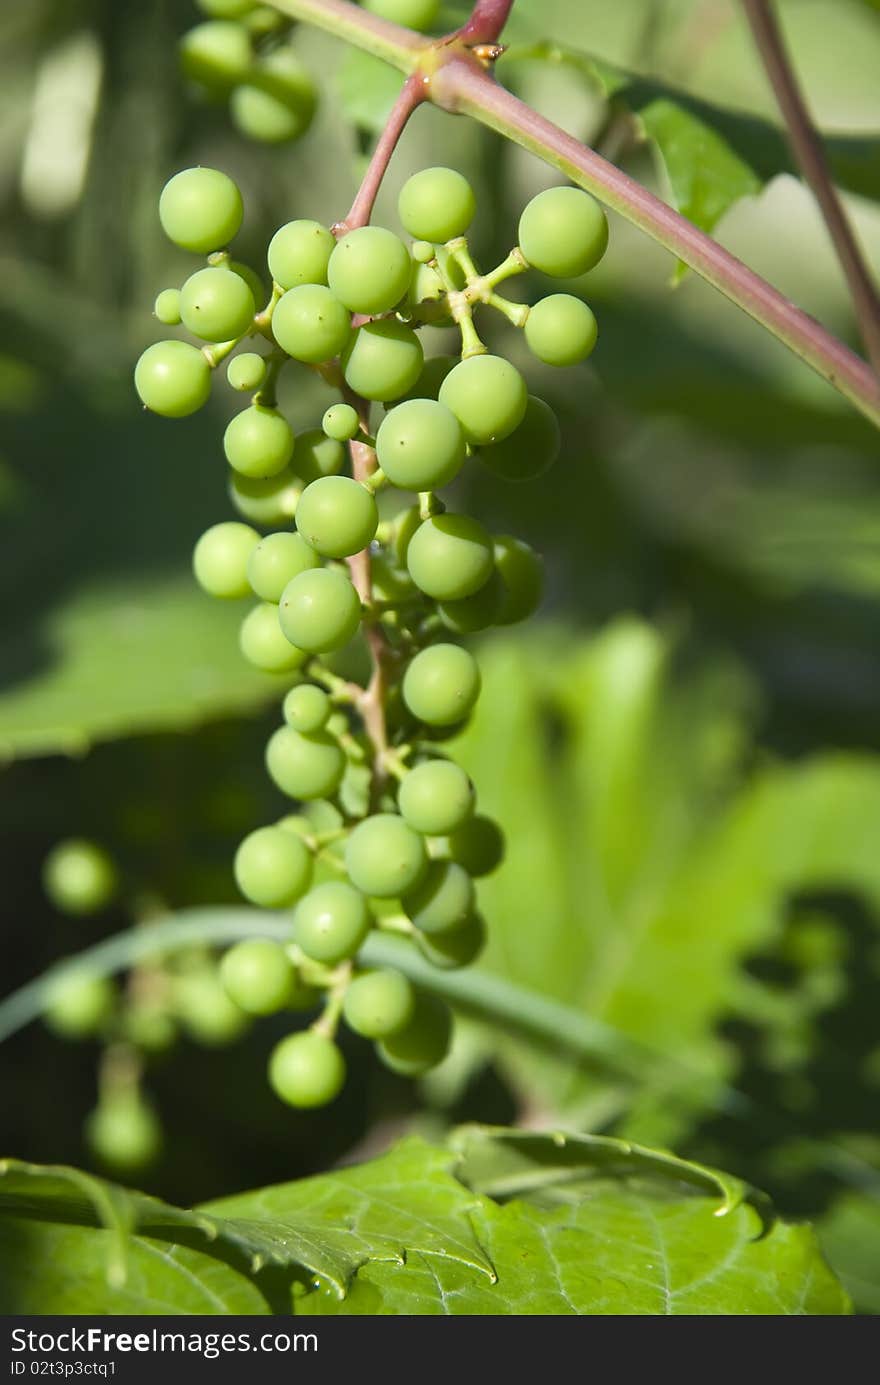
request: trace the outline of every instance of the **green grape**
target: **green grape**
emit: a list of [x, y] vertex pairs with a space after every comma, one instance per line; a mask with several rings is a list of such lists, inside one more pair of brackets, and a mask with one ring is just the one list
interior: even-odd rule
[[193, 1039], [208, 1047], [223, 1046], [233, 1042], [241, 1036], [247, 1026], [247, 1017], [228, 995], [220, 978], [219, 970], [205, 968], [177, 977], [174, 988], [174, 1004], [182, 1024]]
[[398, 398], [394, 405], [411, 399], [437, 399], [443, 382], [451, 371], [459, 362], [459, 357], [442, 354], [427, 358], [415, 383], [411, 388]]
[[308, 653], [290, 644], [279, 623], [279, 607], [272, 603], [262, 602], [254, 607], [245, 618], [240, 628], [239, 640], [241, 653], [247, 661], [263, 671], [273, 673], [292, 672], [305, 662]]
[[329, 797], [337, 792], [347, 766], [345, 754], [331, 734], [323, 730], [306, 736], [288, 726], [282, 726], [272, 734], [266, 749], [266, 764], [270, 778], [284, 794], [301, 801]]
[[315, 830], [312, 822], [303, 814], [287, 814], [275, 824], [280, 829], [291, 832], [304, 839], [310, 837]]
[[361, 606], [359, 598], [347, 575], [335, 570], [324, 568], [298, 574], [284, 590], [279, 609], [281, 628], [292, 643], [312, 654], [330, 652], [340, 648], [353, 638], [360, 624]]
[[522, 213], [519, 224], [519, 246], [530, 264], [551, 277], [574, 278], [593, 268], [603, 256], [608, 243], [608, 226], [604, 211], [594, 198], [582, 190], [569, 186], [557, 186], [544, 191], [531, 200]]
[[180, 296], [181, 318], [185, 327], [194, 335], [209, 342], [224, 342], [242, 335], [252, 323], [255, 312], [254, 300], [250, 290], [242, 277], [227, 269], [219, 267], [208, 267], [190, 276], [183, 285]]
[[226, 952], [220, 963], [220, 975], [227, 992], [236, 1006], [249, 1015], [271, 1015], [288, 1006], [290, 996], [296, 985], [296, 973], [288, 955], [280, 944], [272, 940], [254, 938], [237, 943]]
[[134, 379], [137, 392], [143, 404], [152, 411], [163, 416], [177, 418], [189, 415], [201, 408], [209, 397], [211, 386], [211, 371], [204, 354], [197, 348], [185, 342], [169, 340], [157, 343], [146, 349], [137, 362]]
[[305, 844], [291, 833], [276, 826], [269, 826], [255, 830], [242, 841], [235, 856], [234, 869], [236, 882], [241, 892], [251, 903], [264, 908], [283, 908], [292, 904], [304, 894], [311, 885], [313, 870], [313, 858]]
[[330, 406], [324, 413], [322, 421], [322, 428], [327, 437], [342, 442], [353, 439], [359, 431], [359, 421], [356, 409], [348, 404], [340, 403]]
[[197, 7], [209, 16], [225, 19], [239, 19], [246, 15], [254, 9], [254, 0], [195, 0]]
[[151, 1106], [136, 1092], [127, 1092], [102, 1099], [86, 1120], [84, 1130], [86, 1140], [94, 1155], [107, 1166], [126, 1172], [139, 1170], [153, 1162], [159, 1155], [162, 1145], [162, 1131], [160, 1121]]
[[400, 1075], [417, 1077], [438, 1065], [448, 1053], [452, 1030], [452, 1017], [448, 1006], [439, 998], [417, 991], [412, 1019], [404, 1028], [377, 1044], [377, 1053], [384, 1064]]
[[416, 766], [404, 777], [398, 792], [398, 804], [401, 815], [415, 830], [429, 836], [443, 836], [459, 827], [472, 816], [475, 803], [475, 790], [470, 778], [460, 766], [448, 760], [437, 759], [426, 761]]
[[459, 472], [465, 460], [466, 448], [464, 436], [458, 420], [443, 404], [431, 399], [413, 399], [399, 404], [387, 413], [380, 426], [376, 438], [378, 463], [391, 483], [399, 488], [417, 491], [437, 490], [450, 483]]
[[230, 260], [226, 266], [229, 270], [243, 279], [251, 292], [254, 302], [257, 307], [266, 300], [266, 292], [264, 283], [258, 274], [248, 265], [240, 261]]
[[263, 478], [274, 476], [286, 467], [293, 454], [295, 439], [289, 424], [279, 411], [262, 405], [253, 404], [234, 417], [227, 426], [223, 441], [225, 455], [233, 469], [248, 477]]
[[411, 254], [414, 261], [419, 265], [426, 265], [435, 258], [435, 247], [431, 242], [423, 240], [414, 240], [411, 246]]
[[200, 254], [222, 249], [233, 239], [241, 226], [243, 207], [240, 190], [226, 174], [210, 168], [194, 167], [174, 175], [164, 187], [159, 202], [159, 214], [162, 227], [170, 240], [182, 248]]
[[324, 557], [343, 558], [366, 549], [374, 537], [378, 524], [378, 512], [374, 496], [360, 482], [341, 476], [327, 476], [314, 481], [304, 489], [296, 510], [296, 528], [309, 545]]
[[306, 431], [297, 436], [295, 468], [297, 475], [307, 484], [325, 476], [337, 475], [343, 468], [346, 458], [345, 448], [338, 440], [330, 438], [320, 429]]
[[246, 17], [244, 22], [251, 33], [257, 36], [262, 36], [274, 33], [285, 25], [286, 21], [283, 15], [269, 5], [256, 4]]
[[304, 285], [326, 285], [329, 260], [337, 242], [329, 229], [317, 221], [306, 219], [296, 219], [282, 226], [274, 234], [268, 248], [268, 263], [274, 282], [285, 290]]
[[291, 1034], [278, 1043], [271, 1054], [268, 1071], [270, 1084], [277, 1096], [286, 1104], [297, 1108], [308, 1109], [324, 1106], [334, 1100], [344, 1085], [346, 1073], [345, 1061], [341, 1052], [330, 1038], [313, 1031]]
[[313, 684], [306, 683], [293, 688], [286, 696], [283, 705], [284, 720], [297, 731], [307, 734], [321, 730], [327, 723], [332, 711], [332, 703], [327, 692]]
[[177, 1039], [177, 1027], [173, 1017], [169, 1014], [164, 1001], [143, 998], [129, 1003], [123, 1015], [124, 1035], [128, 1042], [150, 1054], [165, 1053]]
[[47, 1025], [55, 1033], [64, 1038], [81, 1038], [93, 1035], [103, 1027], [112, 1014], [116, 998], [114, 986], [109, 978], [92, 974], [80, 969], [48, 981], [44, 1019]]
[[298, 533], [280, 532], [265, 536], [250, 552], [247, 567], [247, 582], [254, 593], [264, 601], [278, 604], [286, 586], [298, 573], [320, 567], [320, 558]]
[[247, 352], [232, 358], [227, 367], [227, 379], [232, 388], [244, 392], [253, 392], [260, 387], [266, 376], [267, 366], [265, 358], [256, 353]]
[[428, 861], [426, 850], [420, 835], [396, 813], [378, 813], [361, 821], [352, 831], [345, 845], [345, 863], [348, 874], [354, 885], [366, 895], [382, 898], [398, 898], [413, 888], [426, 872]]
[[332, 292], [350, 311], [374, 315], [389, 311], [404, 297], [410, 282], [411, 262], [407, 247], [393, 232], [377, 226], [365, 226], [350, 232], [339, 240], [330, 258], [328, 269], [328, 283]]
[[304, 953], [311, 959], [331, 966], [354, 956], [364, 940], [371, 926], [371, 918], [365, 897], [350, 884], [340, 881], [331, 881], [314, 887], [297, 905], [293, 918], [295, 940]]
[[502, 626], [520, 622], [533, 614], [540, 604], [543, 596], [544, 576], [542, 559], [527, 544], [510, 536], [497, 536], [494, 547], [496, 567], [506, 593], [495, 621]]
[[474, 913], [459, 927], [440, 933], [433, 933], [427, 936], [420, 934], [416, 940], [420, 952], [432, 965], [441, 969], [454, 969], [471, 964], [484, 948], [487, 934], [485, 922], [481, 915]]
[[419, 375], [423, 364], [423, 349], [420, 341], [413, 329], [394, 319], [384, 319], [366, 323], [357, 329], [343, 352], [341, 358], [346, 382], [355, 393], [367, 399], [383, 401], [397, 398], [412, 387]]
[[381, 552], [372, 557], [371, 570], [373, 596], [376, 601], [397, 604], [411, 600], [419, 595], [407, 572], [396, 567], [387, 555]]
[[587, 358], [595, 347], [598, 331], [596, 319], [590, 308], [582, 300], [566, 294], [553, 294], [541, 300], [530, 308], [524, 331], [526, 341], [533, 354], [544, 363], [558, 367], [575, 365]]
[[524, 418], [528, 396], [524, 380], [514, 366], [500, 357], [484, 354], [461, 361], [447, 376], [439, 390], [439, 399], [458, 417], [468, 442], [476, 446], [499, 441], [511, 434]]
[[476, 593], [489, 579], [493, 569], [492, 538], [480, 523], [465, 515], [444, 513], [425, 520], [412, 537], [407, 550], [407, 566], [411, 577], [420, 590], [438, 600], [458, 600]]
[[154, 315], [165, 325], [173, 326], [181, 323], [180, 304], [180, 290], [173, 288], [169, 288], [161, 291], [155, 299], [154, 308]]
[[68, 839], [55, 844], [44, 862], [42, 878], [45, 892], [55, 907], [68, 914], [82, 916], [99, 912], [111, 902], [117, 893], [119, 881], [116, 869], [109, 855], [94, 842], [83, 839]]
[[439, 12], [440, 0], [362, 0], [363, 7], [382, 18], [417, 31], [425, 31], [433, 25]]
[[468, 180], [451, 168], [440, 166], [425, 169], [411, 176], [404, 184], [399, 196], [398, 209], [401, 222], [411, 236], [431, 243], [443, 243], [465, 234], [477, 209], [474, 194]]
[[457, 862], [437, 860], [431, 862], [423, 879], [402, 901], [404, 910], [414, 925], [421, 931], [427, 933], [440, 933], [462, 926], [472, 912], [475, 898], [473, 883], [467, 872]]
[[502, 862], [505, 852], [504, 836], [496, 822], [486, 816], [477, 814], [450, 835], [448, 840], [450, 857], [464, 868], [471, 877], [479, 878], [493, 873]]
[[464, 635], [482, 631], [497, 623], [499, 612], [502, 608], [506, 593], [504, 585], [497, 571], [493, 571], [488, 581], [478, 591], [467, 597], [457, 600], [439, 602], [437, 608], [443, 624], [454, 633]]
[[248, 33], [238, 24], [219, 19], [198, 24], [181, 37], [178, 50], [181, 71], [185, 77], [218, 98], [226, 97], [236, 83], [246, 79], [252, 62], [252, 49]]
[[317, 103], [317, 92], [309, 71], [290, 48], [283, 48], [270, 53], [253, 65], [246, 81], [232, 92], [230, 104], [230, 114], [238, 130], [247, 137], [261, 142], [280, 143], [295, 140], [305, 133], [313, 120]]
[[346, 991], [343, 1008], [343, 1015], [350, 1028], [364, 1038], [381, 1039], [397, 1033], [411, 1021], [415, 1007], [415, 995], [412, 985], [402, 973], [391, 968], [366, 972], [352, 981]]
[[429, 725], [446, 726], [460, 721], [470, 713], [479, 695], [481, 679], [476, 662], [469, 652], [455, 645], [440, 643], [421, 650], [411, 661], [404, 676], [402, 691], [405, 704], [413, 716]]
[[340, 355], [351, 337], [350, 314], [326, 286], [305, 283], [287, 290], [275, 306], [272, 319], [272, 328], [276, 341], [289, 356], [307, 363], [318, 364]]
[[[244, 517], [261, 526], [268, 527], [280, 524], [292, 518], [300, 491], [300, 482], [289, 465], [273, 476], [265, 478], [253, 478], [244, 476], [230, 468], [228, 483], [228, 492], [233, 505]], [[301, 437], [297, 442], [297, 455], [300, 449]]]
[[488, 468], [503, 479], [512, 482], [529, 481], [545, 473], [557, 459], [561, 446], [560, 428], [555, 413], [547, 403], [538, 397], [529, 395], [524, 416], [517, 428], [503, 440], [480, 450], [478, 455]]
[[392, 550], [394, 557], [399, 564], [405, 565], [410, 542], [423, 521], [418, 506], [411, 506], [400, 511], [394, 518], [392, 530]]
[[256, 530], [240, 522], [228, 521], [214, 525], [202, 534], [195, 547], [193, 558], [194, 575], [200, 587], [211, 596], [227, 599], [241, 598], [250, 594], [251, 589], [248, 577], [249, 562], [261, 539]]

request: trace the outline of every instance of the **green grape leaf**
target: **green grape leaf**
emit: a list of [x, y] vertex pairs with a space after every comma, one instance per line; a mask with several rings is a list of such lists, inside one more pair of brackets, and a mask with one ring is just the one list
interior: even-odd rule
[[372, 134], [379, 134], [384, 128], [391, 110], [402, 86], [403, 78], [398, 71], [379, 59], [355, 49], [349, 49], [339, 68], [337, 83], [341, 106], [346, 116], [360, 128]]
[[817, 1228], [824, 1254], [852, 1297], [857, 1312], [874, 1315], [880, 1314], [880, 1258], [877, 1253], [880, 1242], [880, 1203], [869, 1195], [852, 1192], [841, 1197], [822, 1218]]

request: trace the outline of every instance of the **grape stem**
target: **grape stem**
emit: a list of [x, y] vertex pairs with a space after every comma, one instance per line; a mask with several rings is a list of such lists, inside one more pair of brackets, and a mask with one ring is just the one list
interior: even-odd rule
[[393, 154], [405, 127], [413, 112], [428, 96], [428, 80], [422, 72], [416, 70], [407, 77], [391, 111], [388, 120], [376, 145], [350, 210], [344, 219], [333, 227], [334, 234], [339, 237], [352, 230], [368, 224], [382, 182]]
[[[439, 40], [425, 39], [405, 28], [385, 21], [347, 0], [268, 0], [274, 9], [329, 32], [409, 73], [424, 73], [424, 97], [450, 112], [466, 114], [531, 152], [657, 241], [756, 321], [821, 376], [876, 425], [880, 426], [880, 382], [868, 363], [719, 244], [630, 177], [502, 88], [458, 33]], [[485, 6], [478, 3], [471, 17], [506, 19], [511, 7], [496, 0], [486, 0]]]

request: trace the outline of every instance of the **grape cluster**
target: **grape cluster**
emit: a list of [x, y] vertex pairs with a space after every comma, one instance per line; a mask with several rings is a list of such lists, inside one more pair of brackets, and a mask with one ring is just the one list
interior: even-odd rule
[[[345, 1063], [335, 1038], [340, 1021], [376, 1044], [381, 1061], [399, 1073], [418, 1076], [443, 1059], [451, 1037], [448, 1006], [395, 969], [365, 969], [358, 956], [373, 929], [398, 933], [438, 968], [461, 967], [477, 957], [486, 936], [474, 881], [499, 866], [504, 844], [498, 825], [477, 810], [475, 786], [441, 746], [468, 721], [481, 690], [478, 663], [458, 637], [526, 619], [542, 599], [542, 564], [527, 544], [448, 507], [438, 496], [473, 458], [503, 480], [523, 481], [543, 474], [561, 450], [557, 419], [510, 361], [485, 349], [474, 320], [477, 310], [494, 309], [519, 328], [536, 358], [558, 366], [584, 361], [596, 344], [596, 319], [581, 298], [556, 292], [529, 307], [501, 297], [498, 285], [531, 267], [562, 280], [580, 276], [598, 263], [608, 241], [604, 212], [590, 196], [572, 187], [553, 187], [534, 198], [521, 215], [518, 246], [489, 274], [476, 267], [465, 236], [475, 212], [474, 192], [462, 174], [442, 166], [417, 172], [400, 191], [399, 216], [408, 240], [380, 225], [333, 228], [302, 218], [280, 227], [267, 247], [272, 297], [258, 312], [247, 272], [226, 249], [242, 218], [239, 191], [223, 173], [201, 167], [180, 172], [165, 186], [158, 211], [169, 238], [209, 260], [186, 281], [163, 320], [180, 321], [204, 346], [174, 339], [147, 348], [136, 369], [136, 387], [147, 408], [177, 418], [206, 402], [212, 369], [227, 358], [229, 383], [253, 396], [223, 435], [230, 496], [241, 517], [212, 525], [196, 544], [193, 571], [203, 590], [220, 599], [257, 598], [241, 624], [240, 647], [249, 663], [290, 680], [281, 724], [266, 745], [267, 774], [298, 809], [245, 837], [235, 858], [235, 877], [244, 897], [260, 908], [291, 911], [290, 943], [249, 938], [225, 954], [220, 971], [229, 996], [246, 1015], [318, 1009], [312, 1025], [280, 1041], [269, 1062], [269, 1081], [283, 1101], [305, 1108], [329, 1102], [345, 1082]], [[276, 403], [275, 381], [291, 359], [317, 370], [340, 394], [316, 428], [295, 435]], [[374, 671], [367, 687], [343, 678], [333, 666], [336, 653], [358, 639], [369, 645]], [[457, 327], [461, 354], [425, 359], [418, 329], [426, 323]]]
[[278, 11], [251, 0], [195, 0], [205, 19], [182, 36], [179, 52], [182, 71], [195, 89], [208, 99], [228, 102], [231, 118], [238, 131], [250, 139], [276, 144], [295, 140], [305, 133], [313, 119], [317, 103], [317, 92], [311, 76], [289, 42], [290, 23]]

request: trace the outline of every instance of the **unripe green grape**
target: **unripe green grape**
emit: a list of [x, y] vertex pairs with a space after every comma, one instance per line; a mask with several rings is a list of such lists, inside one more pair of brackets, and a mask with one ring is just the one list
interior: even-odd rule
[[438, 600], [458, 600], [477, 592], [489, 579], [493, 569], [493, 553], [491, 537], [481, 524], [466, 515], [444, 513], [425, 520], [412, 537], [407, 550], [407, 566], [414, 583], [426, 594]]
[[422, 170], [411, 176], [404, 184], [399, 196], [398, 209], [401, 222], [411, 236], [433, 243], [442, 243], [463, 235], [473, 219], [476, 208], [474, 193], [467, 179], [451, 168], [440, 166]]
[[318, 479], [306, 487], [297, 506], [296, 517], [297, 529], [309, 545], [324, 557], [343, 558], [366, 549], [374, 537], [378, 524], [378, 512], [374, 496], [360, 482], [341, 476], [329, 476]]
[[560, 428], [554, 411], [543, 399], [529, 395], [523, 420], [514, 431], [503, 440], [479, 450], [479, 458], [492, 471], [505, 480], [513, 482], [529, 481], [545, 473], [557, 459], [561, 446]]
[[431, 399], [413, 399], [398, 404], [386, 414], [378, 430], [376, 441], [378, 462], [390, 482], [399, 488], [417, 491], [437, 490], [449, 484], [459, 472], [465, 460], [466, 448], [464, 435], [457, 419], [443, 404]]
[[393, 318], [365, 323], [355, 331], [342, 354], [342, 364], [346, 382], [355, 393], [366, 399], [384, 401], [398, 398], [413, 386], [422, 368], [424, 357], [420, 340], [411, 328]]
[[356, 633], [361, 621], [361, 606], [359, 598], [348, 577], [342, 572], [323, 568], [301, 573], [290, 582], [282, 595], [279, 611], [281, 628], [292, 643], [312, 654], [330, 652], [344, 646]]
[[371, 1039], [381, 1039], [397, 1033], [407, 1025], [413, 1017], [415, 1006], [415, 993], [409, 980], [400, 972], [390, 968], [366, 972], [352, 981], [346, 992], [343, 1007], [343, 1015], [350, 1028], [363, 1037]]
[[227, 378], [231, 387], [241, 392], [252, 392], [258, 389], [265, 379], [267, 367], [265, 358], [256, 353], [247, 352], [232, 358], [227, 367]]
[[291, 833], [278, 827], [269, 826], [258, 829], [248, 835], [239, 845], [234, 862], [235, 879], [240, 891], [251, 903], [264, 908], [284, 908], [298, 900], [310, 887], [313, 874], [313, 857], [302, 841]]
[[200, 254], [221, 249], [232, 240], [240, 227], [243, 215], [243, 206], [239, 188], [226, 174], [210, 168], [196, 167], [182, 171], [171, 178], [162, 191], [159, 203], [159, 214], [162, 227], [171, 241], [182, 248]]
[[531, 200], [522, 213], [519, 224], [519, 246], [530, 264], [551, 277], [568, 278], [577, 277], [594, 267], [604, 254], [608, 240], [608, 227], [605, 213], [597, 201], [585, 191], [569, 186], [559, 186], [544, 191]]
[[321, 430], [315, 429], [306, 431], [297, 436], [295, 467], [296, 474], [307, 484], [325, 476], [337, 475], [345, 465], [346, 453], [343, 444], [337, 440], [329, 437]]
[[398, 792], [398, 807], [403, 818], [417, 831], [427, 836], [444, 836], [458, 828], [472, 816], [476, 798], [473, 784], [464, 770], [452, 761], [436, 759], [426, 761], [416, 766], [404, 777]]
[[288, 726], [282, 726], [272, 734], [266, 749], [266, 763], [269, 776], [279, 789], [289, 797], [303, 801], [331, 797], [338, 789], [346, 769], [346, 757], [336, 740], [324, 730], [306, 736]]
[[112, 860], [104, 850], [94, 842], [83, 839], [69, 839], [56, 843], [44, 861], [42, 877], [45, 892], [55, 907], [66, 913], [77, 916], [86, 916], [102, 910], [113, 900], [118, 888], [118, 875]]
[[255, 312], [254, 299], [248, 286], [240, 275], [221, 267], [210, 267], [198, 271], [186, 280], [180, 294], [181, 319], [184, 325], [193, 335], [210, 342], [224, 342], [242, 335], [252, 323]]
[[245, 618], [240, 628], [239, 639], [241, 653], [247, 661], [263, 671], [273, 673], [292, 672], [303, 664], [307, 657], [307, 652], [293, 646], [284, 633], [279, 622], [279, 607], [272, 603], [262, 602], [254, 607]]
[[324, 413], [322, 421], [322, 428], [327, 437], [340, 442], [348, 441], [354, 438], [359, 430], [359, 421], [357, 411], [350, 404], [340, 403], [330, 406]]
[[166, 1052], [177, 1039], [177, 1026], [164, 1001], [144, 998], [128, 1004], [122, 1018], [125, 1039], [136, 1047], [151, 1055]]
[[464, 868], [471, 877], [480, 878], [494, 872], [504, 859], [505, 843], [503, 833], [496, 822], [484, 815], [476, 814], [448, 837], [450, 857]]
[[259, 308], [266, 300], [266, 291], [264, 283], [256, 271], [246, 264], [235, 260], [229, 260], [226, 266], [230, 271], [243, 279], [250, 290], [255, 304]]
[[83, 970], [77, 970], [48, 981], [44, 1018], [47, 1025], [54, 1033], [66, 1038], [81, 1038], [91, 1036], [100, 1030], [111, 1016], [115, 1004], [116, 994], [113, 984], [108, 977], [91, 974]]
[[481, 915], [473, 913], [458, 927], [441, 933], [419, 934], [416, 939], [419, 950], [428, 962], [441, 969], [454, 969], [469, 965], [477, 958], [485, 946], [487, 934], [485, 922]]
[[292, 518], [301, 488], [299, 480], [289, 465], [273, 476], [265, 478], [246, 477], [230, 468], [228, 479], [228, 491], [230, 499], [235, 507], [246, 519], [265, 527], [277, 525]]
[[543, 596], [544, 580], [543, 563], [539, 555], [526, 544], [511, 536], [497, 536], [494, 547], [496, 569], [501, 579], [505, 594], [495, 621], [502, 626], [520, 622], [533, 614], [540, 604]]
[[413, 716], [429, 725], [441, 726], [452, 725], [468, 715], [477, 701], [481, 683], [479, 669], [471, 653], [455, 645], [442, 643], [423, 649], [412, 659], [405, 673], [402, 688], [404, 702]]
[[271, 1055], [268, 1068], [270, 1085], [278, 1097], [288, 1105], [302, 1109], [316, 1108], [329, 1104], [341, 1091], [345, 1081], [346, 1067], [343, 1055], [331, 1039], [313, 1031], [291, 1034], [277, 1044]]
[[163, 416], [177, 418], [189, 415], [201, 408], [209, 397], [211, 385], [211, 370], [205, 357], [199, 349], [185, 342], [169, 340], [156, 343], [145, 350], [137, 362], [134, 379], [137, 392], [143, 404], [152, 411]]
[[350, 232], [340, 239], [331, 255], [328, 267], [328, 283], [332, 292], [350, 311], [374, 315], [389, 311], [403, 298], [410, 283], [411, 260], [406, 246], [393, 232], [378, 226], [364, 226]]
[[197, 7], [211, 17], [226, 19], [240, 19], [254, 9], [254, 0], [195, 0]]
[[317, 92], [309, 71], [291, 49], [285, 48], [268, 54], [252, 66], [246, 81], [231, 93], [230, 112], [233, 122], [241, 133], [254, 140], [270, 143], [280, 143], [295, 140], [305, 133], [313, 119], [317, 103]]
[[284, 290], [307, 284], [326, 285], [328, 261], [337, 243], [330, 230], [319, 222], [308, 219], [296, 219], [282, 226], [274, 234], [268, 248], [268, 265], [274, 281]]
[[197, 971], [177, 977], [174, 986], [174, 1004], [183, 1026], [197, 1042], [210, 1047], [226, 1045], [238, 1039], [247, 1027], [247, 1017], [228, 995], [217, 971], [212, 968]]
[[478, 591], [463, 599], [438, 602], [437, 611], [444, 625], [454, 633], [462, 635], [477, 633], [496, 624], [506, 597], [506, 589], [496, 569]]
[[383, 1063], [398, 1074], [411, 1077], [419, 1076], [438, 1065], [448, 1053], [452, 1030], [452, 1017], [448, 1006], [439, 998], [417, 991], [413, 1016], [404, 1028], [377, 1044], [377, 1053]]
[[286, 22], [285, 17], [270, 5], [266, 4], [255, 4], [243, 21], [251, 33], [259, 37], [276, 32], [284, 26]]
[[315, 830], [314, 824], [303, 814], [287, 814], [275, 824], [279, 829], [293, 833], [304, 839], [312, 836]]
[[379, 813], [365, 819], [354, 828], [346, 842], [344, 855], [347, 872], [354, 885], [366, 895], [382, 898], [398, 898], [413, 888], [424, 875], [428, 865], [427, 853], [421, 836], [396, 813]]
[[392, 525], [392, 550], [395, 560], [401, 565], [406, 565], [409, 544], [423, 521], [418, 506], [411, 506], [400, 511], [394, 518]]
[[381, 552], [373, 556], [371, 563], [371, 572], [373, 596], [376, 601], [395, 604], [411, 600], [419, 595], [408, 573], [395, 566], [388, 555]]
[[247, 33], [239, 24], [218, 19], [198, 24], [182, 35], [178, 48], [180, 67], [184, 76], [216, 97], [225, 97], [236, 84], [246, 79], [252, 63], [252, 47]]
[[156, 1159], [162, 1148], [162, 1131], [160, 1121], [152, 1108], [139, 1094], [132, 1092], [104, 1098], [86, 1119], [84, 1130], [86, 1140], [93, 1154], [103, 1163], [111, 1168], [126, 1172], [142, 1169]]
[[363, 7], [384, 19], [418, 31], [425, 31], [433, 25], [439, 12], [440, 0], [362, 0]]
[[283, 713], [286, 723], [299, 732], [307, 734], [321, 730], [327, 723], [332, 711], [332, 703], [327, 692], [313, 684], [305, 683], [293, 688], [286, 696], [283, 705]]
[[437, 399], [443, 382], [459, 361], [459, 357], [446, 354], [441, 354], [426, 359], [415, 384], [395, 401], [395, 408], [399, 403], [412, 399]]
[[180, 302], [180, 290], [173, 288], [168, 288], [160, 292], [155, 299], [154, 308], [154, 315], [165, 325], [173, 326], [181, 323]]
[[289, 356], [307, 363], [318, 364], [340, 355], [351, 337], [350, 315], [342, 303], [323, 285], [305, 284], [288, 289], [274, 307], [272, 321], [272, 328], [276, 341]]
[[287, 1007], [290, 996], [296, 985], [296, 973], [287, 953], [279, 943], [268, 939], [248, 939], [234, 945], [224, 955], [220, 964], [221, 979], [232, 1001], [246, 1014], [263, 1016], [273, 1014]]
[[335, 965], [354, 956], [364, 940], [371, 925], [371, 918], [365, 897], [350, 884], [340, 881], [331, 881], [313, 888], [299, 903], [292, 918], [295, 940], [304, 953], [313, 960], [329, 965]]
[[419, 265], [427, 265], [435, 256], [435, 247], [430, 241], [422, 240], [413, 240], [411, 247], [411, 254], [414, 261]]
[[532, 353], [544, 363], [558, 367], [575, 365], [587, 358], [595, 347], [599, 329], [594, 314], [583, 301], [569, 294], [553, 294], [541, 300], [530, 308], [524, 330], [525, 339]]
[[528, 396], [524, 380], [515, 367], [501, 357], [482, 353], [462, 361], [447, 375], [440, 389], [439, 398], [458, 418], [469, 443], [483, 445], [501, 440], [514, 431], [524, 417]]
[[292, 579], [300, 573], [320, 566], [320, 558], [298, 533], [280, 532], [267, 535], [250, 551], [246, 575], [249, 586], [258, 597], [267, 602], [279, 603], [285, 588]]
[[405, 913], [420, 931], [433, 934], [461, 927], [470, 915], [474, 905], [475, 894], [471, 878], [459, 864], [453, 861], [436, 860], [431, 862], [422, 880], [401, 900]]
[[250, 594], [251, 589], [248, 577], [248, 563], [261, 539], [256, 530], [240, 522], [228, 521], [214, 525], [202, 534], [195, 547], [193, 557], [194, 575], [200, 587], [211, 596], [227, 599], [241, 598]]
[[293, 454], [295, 439], [289, 424], [278, 410], [254, 403], [236, 415], [227, 426], [223, 441], [225, 455], [233, 469], [248, 477], [259, 478], [274, 476], [286, 467]]

